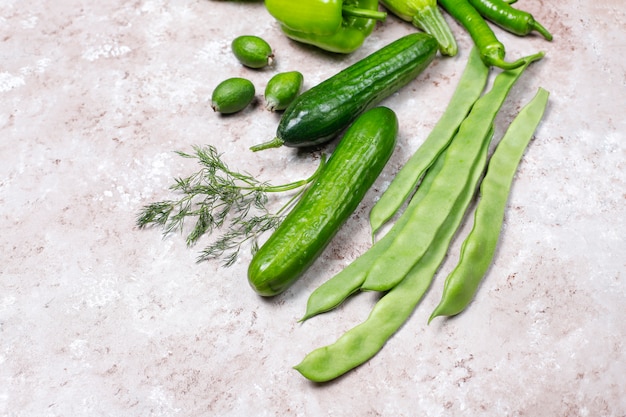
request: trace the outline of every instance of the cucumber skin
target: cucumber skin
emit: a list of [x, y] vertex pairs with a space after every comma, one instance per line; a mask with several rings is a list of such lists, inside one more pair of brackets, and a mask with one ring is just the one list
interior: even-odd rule
[[376, 107], [365, 112], [350, 126], [330, 157], [325, 168], [317, 179], [305, 192], [298, 202], [275, 231], [254, 255], [248, 269], [248, 280], [253, 289], [261, 296], [274, 296], [284, 291], [300, 277], [323, 251], [343, 224], [356, 209], [388, 161], [395, 147], [398, 128], [398, 121], [394, 112], [387, 107]]
[[418, 32], [407, 35], [389, 44], [301, 94], [285, 110], [278, 126], [276, 136], [287, 147], [304, 147], [318, 145], [331, 139], [348, 126], [359, 114], [372, 107], [404, 86], [417, 77], [434, 59], [438, 50], [437, 41], [430, 35]]

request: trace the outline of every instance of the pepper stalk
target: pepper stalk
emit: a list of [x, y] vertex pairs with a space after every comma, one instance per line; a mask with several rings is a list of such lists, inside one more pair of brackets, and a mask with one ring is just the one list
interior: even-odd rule
[[398, 17], [403, 20], [410, 22], [417, 28], [433, 36], [439, 44], [440, 52], [445, 55], [452, 56], [456, 55], [457, 51], [457, 46], [455, 38], [449, 26], [437, 5], [436, 0], [380, 0], [381, 4]]

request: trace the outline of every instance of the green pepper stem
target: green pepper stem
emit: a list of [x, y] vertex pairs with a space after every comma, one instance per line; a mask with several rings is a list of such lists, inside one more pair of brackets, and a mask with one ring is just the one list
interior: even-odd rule
[[431, 35], [436, 39], [439, 45], [439, 49], [442, 54], [449, 56], [454, 56], [457, 52], [457, 46], [455, 38], [449, 26], [436, 4], [433, 6], [428, 6], [417, 9], [412, 19], [412, 24], [418, 28]]
[[358, 17], [372, 19], [382, 21], [386, 19], [387, 13], [376, 10], [366, 9], [348, 5], [342, 5], [342, 14], [345, 18], [345, 16]]
[[259, 144], [255, 145], [249, 148], [253, 151], [254, 152], [255, 152], [267, 149], [280, 147], [284, 144], [283, 140], [277, 137], [275, 137], [275, 138], [269, 141]]

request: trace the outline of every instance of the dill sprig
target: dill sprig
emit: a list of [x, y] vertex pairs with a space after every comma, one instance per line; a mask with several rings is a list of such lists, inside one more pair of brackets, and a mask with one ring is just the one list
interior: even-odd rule
[[[274, 185], [260, 181], [248, 174], [231, 170], [224, 162], [214, 146], [209, 145], [203, 147], [193, 146], [194, 153], [176, 152], [180, 157], [196, 159], [202, 168], [195, 173], [185, 178], [175, 178], [175, 182], [169, 189], [179, 194], [180, 198], [152, 203], [143, 207], [137, 218], [137, 224], [139, 228], [155, 225], [163, 227], [163, 234], [168, 235], [174, 232], [183, 232], [186, 220], [195, 218], [195, 222], [186, 238], [186, 244], [191, 247], [204, 235], [225, 227], [226, 229], [217, 239], [204, 248], [198, 258], [198, 262], [210, 259], [223, 258], [223, 266], [229, 267], [236, 261], [242, 247], [246, 242], [250, 242], [253, 254], [258, 248], [258, 239], [264, 232], [275, 229], [279, 225], [287, 211], [303, 193], [307, 185], [314, 180], [325, 165], [325, 157], [320, 158], [320, 165], [314, 174], [309, 178], [281, 185]], [[267, 209], [268, 193], [280, 193], [300, 188], [278, 211], [272, 213]]]

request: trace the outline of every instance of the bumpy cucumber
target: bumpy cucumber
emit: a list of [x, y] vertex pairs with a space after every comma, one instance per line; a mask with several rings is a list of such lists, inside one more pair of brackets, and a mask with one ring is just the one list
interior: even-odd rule
[[298, 202], [275, 231], [254, 255], [248, 269], [248, 279], [250, 284], [257, 293], [263, 296], [271, 296], [279, 294], [295, 282], [317, 258], [328, 244], [342, 225], [355, 210], [387, 162], [394, 150], [398, 128], [397, 117], [393, 111], [385, 107], [375, 107], [360, 115], [349, 128], [329, 159], [326, 166], [314, 183], [307, 189]]
[[275, 138], [268, 142], [251, 147], [255, 151], [283, 145], [294, 147], [304, 147], [321, 144], [333, 138], [349, 125], [357, 116], [380, 102], [414, 79], [433, 61], [438, 49], [438, 42], [431, 36], [424, 33], [411, 33], [389, 44], [301, 94], [287, 107], [280, 121]]

